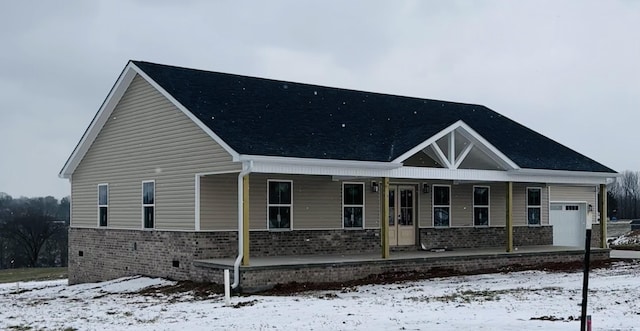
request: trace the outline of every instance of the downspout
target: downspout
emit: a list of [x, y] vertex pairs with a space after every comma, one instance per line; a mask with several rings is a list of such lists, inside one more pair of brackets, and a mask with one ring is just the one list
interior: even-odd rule
[[234, 263], [234, 282], [231, 284], [231, 288], [235, 289], [239, 286], [240, 280], [240, 265], [242, 261], [244, 253], [244, 246], [243, 229], [244, 225], [243, 218], [243, 177], [251, 173], [253, 168], [253, 160], [249, 161], [249, 166], [244, 169], [239, 173], [238, 178], [238, 255]]

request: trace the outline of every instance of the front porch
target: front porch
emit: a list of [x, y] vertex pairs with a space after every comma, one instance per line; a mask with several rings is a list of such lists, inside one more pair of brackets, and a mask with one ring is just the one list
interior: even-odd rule
[[[385, 259], [376, 253], [321, 255], [272, 256], [252, 257], [250, 266], [240, 266], [241, 292], [255, 292], [269, 289], [279, 284], [298, 283], [338, 283], [364, 279], [368, 277], [387, 273], [408, 272], [429, 274], [433, 273], [470, 274], [514, 269], [518, 270], [535, 269], [550, 263], [579, 263], [583, 261], [584, 250], [573, 247], [552, 246], [526, 246], [514, 248], [514, 252], [505, 252], [504, 247], [494, 247], [477, 249], [460, 249], [441, 251], [396, 251]], [[207, 274], [204, 278], [217, 283], [222, 283], [223, 269], [233, 269], [234, 259], [230, 258], [197, 260], [193, 262], [195, 268], [200, 270], [196, 273]], [[593, 261], [609, 259], [609, 249], [593, 248], [591, 257]]]

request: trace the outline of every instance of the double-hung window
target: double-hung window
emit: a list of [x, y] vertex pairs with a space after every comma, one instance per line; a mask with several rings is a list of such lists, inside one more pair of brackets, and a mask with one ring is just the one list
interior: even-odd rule
[[98, 184], [98, 218], [99, 226], [106, 227], [108, 223], [108, 184]]
[[155, 214], [155, 181], [146, 181], [142, 183], [142, 198], [143, 220], [143, 228], [154, 228]]
[[439, 227], [446, 227], [450, 226], [450, 186], [434, 185], [433, 188], [433, 212], [434, 226]]
[[541, 225], [541, 196], [542, 188], [527, 188], [527, 219], [529, 225]]
[[274, 180], [268, 180], [268, 229], [291, 229], [292, 213], [292, 200], [293, 196], [292, 181]]
[[489, 196], [490, 188], [487, 186], [473, 186], [473, 202], [474, 206], [473, 208], [474, 226], [489, 226]]
[[343, 224], [344, 228], [362, 228], [364, 223], [364, 183], [343, 183]]

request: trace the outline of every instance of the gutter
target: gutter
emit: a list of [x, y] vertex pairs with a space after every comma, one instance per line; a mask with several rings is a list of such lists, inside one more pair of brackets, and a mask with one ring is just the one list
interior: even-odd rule
[[231, 285], [231, 288], [234, 289], [238, 288], [240, 281], [240, 265], [243, 258], [244, 252], [244, 240], [243, 236], [244, 228], [243, 217], [244, 219], [243, 210], [243, 178], [251, 173], [253, 169], [253, 162], [251, 159], [248, 166], [241, 171], [238, 176], [238, 255], [235, 260], [234, 265], [234, 281]]

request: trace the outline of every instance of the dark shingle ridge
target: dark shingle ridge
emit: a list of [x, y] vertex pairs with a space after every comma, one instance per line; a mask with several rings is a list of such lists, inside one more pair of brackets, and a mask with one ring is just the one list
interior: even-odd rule
[[221, 73], [138, 61], [131, 61], [191, 112], [239, 154], [346, 160], [379, 161], [388, 162], [398, 157], [455, 122], [462, 120], [503, 153], [522, 168], [616, 173], [615, 171], [495, 112], [485, 106], [361, 91]]

